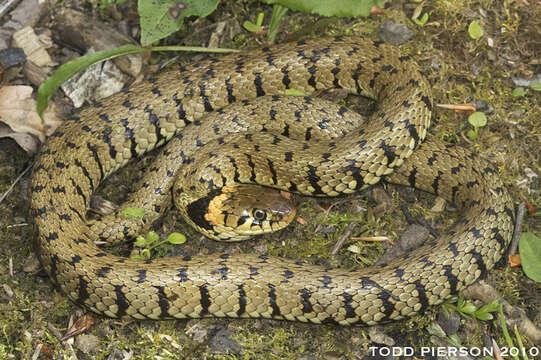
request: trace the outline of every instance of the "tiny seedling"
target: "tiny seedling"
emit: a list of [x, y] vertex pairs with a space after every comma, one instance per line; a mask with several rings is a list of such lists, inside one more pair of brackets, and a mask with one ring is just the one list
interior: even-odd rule
[[145, 216], [145, 209], [140, 208], [128, 207], [119, 212], [122, 217], [130, 217], [134, 218], [141, 219]]
[[411, 18], [417, 25], [421, 26], [427, 23], [429, 17], [428, 13], [425, 13], [421, 16], [422, 11], [424, 3], [425, 2], [422, 2], [415, 8]]
[[514, 89], [513, 88], [512, 95], [514, 97], [521, 97], [526, 95], [528, 90], [522, 87], [518, 87]]
[[484, 33], [483, 29], [480, 24], [476, 21], [475, 20], [471, 22], [468, 27], [468, 32], [471, 38], [475, 40], [476, 40], [482, 37]]
[[497, 299], [481, 307], [479, 307], [468, 301], [464, 300], [463, 294], [459, 294], [458, 298], [456, 298], [456, 306], [449, 302], [444, 303], [445, 306], [458, 312], [463, 315], [468, 317], [472, 317], [479, 320], [484, 321], [492, 320], [495, 317], [491, 314], [498, 311], [500, 305]]
[[474, 112], [468, 117], [468, 121], [473, 127], [473, 129], [468, 130], [467, 134], [468, 138], [474, 141], [478, 138], [478, 129], [485, 126], [487, 122], [487, 119], [485, 114], [481, 112]]
[[243, 27], [247, 30], [253, 33], [258, 33], [262, 30], [263, 26], [262, 26], [264, 18], [264, 14], [265, 13], [261, 12], [258, 15], [257, 20], [255, 24], [254, 23], [250, 21], [246, 21], [243, 23]]
[[140, 248], [139, 254], [135, 254], [131, 255], [131, 258], [138, 259], [151, 259], [151, 250], [158, 247], [165, 243], [176, 244], [176, 245], [185, 243], [186, 239], [185, 235], [175, 232], [171, 233], [165, 240], [159, 241], [159, 235], [151, 230], [146, 236], [139, 235], [136, 239], [134, 246]]

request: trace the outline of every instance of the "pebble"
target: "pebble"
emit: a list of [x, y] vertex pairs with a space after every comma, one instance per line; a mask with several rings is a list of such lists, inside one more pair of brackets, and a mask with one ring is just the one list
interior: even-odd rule
[[240, 355], [244, 353], [244, 348], [235, 340], [230, 338], [235, 335], [233, 332], [227, 329], [221, 329], [210, 339], [210, 352], [213, 354], [231, 354]]
[[512, 77], [511, 79], [514, 85], [520, 87], [528, 87], [534, 82], [541, 82], [541, 74], [538, 74], [530, 78], [526, 78]]
[[451, 335], [456, 333], [460, 327], [460, 323], [461, 319], [459, 314], [457, 313], [450, 314], [446, 313], [440, 308], [436, 321], [447, 335]]
[[78, 336], [77, 336], [75, 340], [75, 346], [81, 351], [86, 354], [92, 352], [98, 347], [99, 341], [98, 337], [94, 335], [90, 334], [82, 334]]
[[26, 56], [24, 52], [21, 48], [13, 47], [8, 48], [0, 50], [0, 66], [4, 69], [14, 66], [23, 65], [26, 60]]
[[397, 46], [400, 45], [409, 40], [414, 36], [414, 32], [408, 28], [405, 24], [400, 23], [396, 23], [390, 19], [386, 19], [381, 26], [379, 36], [384, 41]]

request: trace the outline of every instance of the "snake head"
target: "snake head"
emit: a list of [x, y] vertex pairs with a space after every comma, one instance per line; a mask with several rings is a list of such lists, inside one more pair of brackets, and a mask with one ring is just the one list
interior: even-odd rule
[[[209, 201], [208, 210], [204, 217], [207, 222], [214, 228], [213, 230], [220, 233], [219, 240], [235, 241], [247, 239], [252, 236], [277, 231], [287, 226], [295, 218], [296, 210], [291, 201], [287, 199], [277, 190], [257, 185], [245, 184], [234, 184], [223, 187], [220, 192]], [[227, 240], [224, 235], [228, 236]]]

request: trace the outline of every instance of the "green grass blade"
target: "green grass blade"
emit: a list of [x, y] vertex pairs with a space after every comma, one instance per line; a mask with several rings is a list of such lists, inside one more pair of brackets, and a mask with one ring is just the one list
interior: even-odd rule
[[78, 72], [96, 63], [114, 58], [123, 55], [152, 51], [181, 51], [204, 52], [235, 52], [239, 50], [197, 47], [171, 46], [160, 46], [149, 48], [142, 47], [131, 44], [125, 45], [115, 49], [100, 51], [90, 54], [85, 55], [61, 65], [55, 72], [40, 85], [37, 95], [37, 109], [39, 116], [43, 119], [43, 113], [48, 106], [48, 102], [52, 96], [58, 89], [60, 85]]

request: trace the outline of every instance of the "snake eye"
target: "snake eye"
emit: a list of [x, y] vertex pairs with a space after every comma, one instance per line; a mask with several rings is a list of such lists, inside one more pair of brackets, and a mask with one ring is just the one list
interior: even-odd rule
[[265, 219], [266, 217], [266, 212], [260, 209], [255, 209], [253, 212], [253, 216], [256, 220], [261, 221]]

